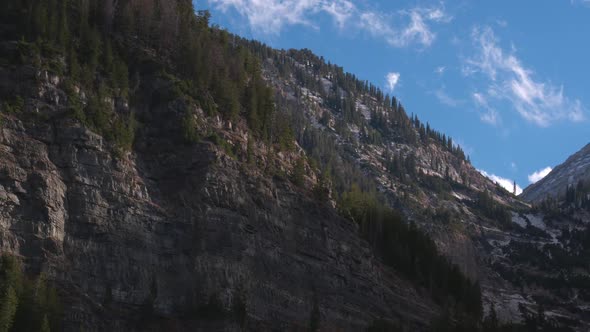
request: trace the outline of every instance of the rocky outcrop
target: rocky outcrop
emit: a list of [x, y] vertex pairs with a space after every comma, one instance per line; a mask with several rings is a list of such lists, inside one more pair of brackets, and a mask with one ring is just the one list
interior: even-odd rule
[[[381, 264], [365, 241], [360, 239], [355, 224], [336, 215], [333, 202], [320, 203], [310, 190], [319, 180], [310, 164], [305, 164], [303, 185], [295, 186], [288, 178], [305, 153], [296, 143], [293, 151], [274, 151], [263, 143], [253, 142], [244, 122], [231, 123], [214, 115], [208, 116], [173, 90], [171, 81], [147, 71], [134, 80], [134, 102], [131, 111], [127, 101], [108, 99], [103, 103], [117, 113], [133, 111], [140, 124], [132, 152], [121, 153], [99, 135], [65, 115], [68, 95], [61, 90], [64, 79], [30, 67], [0, 68], [0, 96], [26, 95], [25, 114], [3, 116], [0, 134], [0, 250], [21, 256], [30, 272], [43, 273], [59, 285], [64, 299], [67, 330], [238, 330], [246, 325], [249, 330], [305, 330], [318, 316], [322, 330], [362, 330], [378, 318], [401, 323], [409, 330], [422, 331], [440, 312], [425, 290], [416, 290], [412, 284]], [[518, 322], [520, 302], [535, 313], [537, 301], [499, 273], [497, 261], [508, 267], [512, 263], [506, 254], [520, 243], [539, 242], [535, 233], [501, 224], [481, 211], [476, 203], [479, 192], [486, 191], [508, 209], [524, 210], [529, 207], [484, 177], [470, 164], [436, 141], [420, 142], [397, 140], [396, 132], [378, 144], [368, 143], [359, 136], [364, 129], [348, 124], [350, 137], [341, 136], [333, 127], [340, 111], [327, 109], [318, 93], [307, 91], [305, 98], [296, 99], [297, 82], [268, 74], [267, 80], [282, 97], [279, 102], [293, 101], [294, 118], [303, 126], [322, 130], [340, 150], [333, 160], [347, 160], [341, 165], [354, 170], [383, 194], [384, 199], [433, 238], [439, 250], [484, 289], [484, 303], [497, 303], [499, 318]], [[386, 154], [414, 158], [416, 172], [430, 177], [393, 176], [387, 168]], [[362, 95], [357, 105], [366, 119], [380, 107], [374, 99]], [[199, 143], [186, 143], [181, 128], [185, 119], [196, 127]], [[89, 102], [81, 88], [72, 87], [82, 103]], [[331, 114], [326, 122], [321, 122], [323, 114]], [[581, 317], [564, 312], [569, 319]]]
[[590, 143], [579, 151], [571, 156], [563, 163], [557, 166], [545, 177], [539, 181], [527, 187], [520, 196], [524, 200], [530, 202], [539, 202], [547, 198], [559, 198], [565, 195], [568, 186], [577, 185], [578, 181], [590, 181]]
[[[320, 326], [326, 330], [360, 330], [379, 318], [407, 322], [415, 331], [424, 328], [438, 313], [437, 307], [377, 260], [366, 243], [358, 237], [355, 225], [337, 216], [332, 208], [318, 203], [304, 190], [279, 177], [270, 177], [248, 168], [208, 141], [193, 145], [180, 145], [162, 138], [171, 136], [157, 130], [174, 130], [171, 126], [145, 128], [134, 152], [116, 159], [103, 138], [77, 123], [66, 120], [54, 120], [45, 124], [25, 125], [15, 118], [7, 117], [0, 133], [0, 249], [20, 255], [31, 271], [44, 273], [61, 287], [66, 307], [66, 327], [71, 330], [128, 330], [161, 327], [180, 330], [188, 328], [236, 330], [239, 320], [227, 318], [238, 303], [246, 306], [247, 326], [259, 330], [273, 329], [294, 330], [306, 328], [316, 304], [320, 313]], [[223, 319], [211, 322], [211, 310], [226, 311]]]

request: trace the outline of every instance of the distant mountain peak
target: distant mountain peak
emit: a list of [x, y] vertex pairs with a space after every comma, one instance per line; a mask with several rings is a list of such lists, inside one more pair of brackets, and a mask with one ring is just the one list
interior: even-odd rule
[[538, 202], [548, 197], [557, 198], [564, 196], [568, 186], [577, 184], [580, 180], [585, 182], [590, 181], [590, 144], [587, 145], [571, 156], [563, 163], [554, 168], [548, 175], [539, 181], [527, 187], [520, 196], [524, 200], [530, 202]]

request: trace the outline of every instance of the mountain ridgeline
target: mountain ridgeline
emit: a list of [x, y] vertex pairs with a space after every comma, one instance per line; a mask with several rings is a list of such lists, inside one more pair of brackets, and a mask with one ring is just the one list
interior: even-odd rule
[[[580, 263], [586, 253], [572, 246], [585, 243], [584, 222], [561, 210], [544, 219], [539, 211], [480, 175], [454, 140], [409, 113], [396, 98], [306, 50], [278, 50], [210, 26], [208, 11], [195, 12], [190, 0], [4, 0], [0, 6], [0, 250], [4, 256], [0, 268], [0, 328], [18, 331], [28, 310], [35, 311], [30, 330], [234, 330], [507, 331], [523, 329], [538, 331], [582, 329], [587, 326], [587, 267]], [[550, 251], [557, 260], [523, 260], [532, 251], [540, 258]], [[567, 231], [551, 224], [554, 218], [567, 219]], [[544, 285], [530, 286], [534, 274]], [[584, 195], [568, 192], [568, 202]], [[569, 240], [570, 248], [554, 244]]]
[[[577, 190], [580, 194], [578, 199], [582, 199], [582, 192], [584, 192], [584, 187], [590, 184], [590, 143], [570, 157], [562, 164], [557, 166], [545, 177], [536, 183], [526, 188], [522, 194], [522, 198], [527, 201], [539, 203], [545, 200], [549, 203], [560, 201], [568, 193], [571, 197], [573, 189], [574, 197]], [[575, 198], [569, 197], [570, 200]]]

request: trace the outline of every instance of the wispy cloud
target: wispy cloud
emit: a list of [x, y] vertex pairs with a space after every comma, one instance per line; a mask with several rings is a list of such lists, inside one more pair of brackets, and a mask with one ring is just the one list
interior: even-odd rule
[[[432, 30], [429, 23], [449, 23], [453, 18], [441, 8], [413, 8], [415, 9], [401, 11], [395, 15], [385, 15], [370, 11], [363, 12], [360, 16], [360, 27], [375, 37], [382, 38], [391, 46], [396, 47], [406, 47], [412, 44], [417, 44], [426, 47], [430, 46], [436, 38], [436, 34]], [[404, 21], [405, 19], [406, 23], [402, 25], [394, 25], [392, 21]]]
[[342, 27], [356, 10], [356, 8], [353, 3], [347, 0], [209, 0], [210, 4], [225, 12], [231, 8], [235, 10], [242, 16], [247, 18], [248, 22], [252, 29], [267, 34], [279, 34], [284, 26], [293, 25], [300, 25], [315, 26], [311, 17], [322, 12], [332, 17], [337, 25]]
[[484, 122], [493, 125], [498, 125], [501, 120], [499, 115], [495, 108], [491, 107], [487, 100], [488, 96], [481, 93], [477, 92], [472, 94], [473, 99], [478, 108], [484, 110], [480, 112], [480, 119]]
[[351, 16], [355, 13], [356, 7], [349, 1], [343, 0], [338, 1], [324, 2], [322, 5], [322, 10], [327, 13], [330, 14], [338, 26], [342, 29], [348, 21]]
[[496, 125], [497, 112], [491, 108], [488, 99], [501, 100], [506, 100], [510, 102], [515, 110], [526, 120], [539, 126], [546, 127], [559, 120], [568, 120], [574, 122], [579, 122], [585, 119], [584, 109], [579, 100], [572, 100], [564, 96], [564, 86], [555, 87], [551, 82], [540, 81], [534, 77], [533, 71], [525, 67], [520, 59], [515, 56], [514, 51], [507, 52], [498, 45], [499, 42], [490, 26], [483, 28], [475, 28], [471, 34], [478, 53], [473, 57], [466, 60], [463, 72], [467, 77], [481, 72], [488, 80], [488, 85], [486, 94], [474, 94], [474, 100], [477, 105], [482, 107], [487, 111], [482, 120]]
[[391, 72], [386, 75], [386, 81], [388, 90], [390, 93], [394, 91], [395, 88], [399, 82], [400, 77], [400, 73], [396, 72]]
[[460, 99], [455, 98], [449, 95], [444, 88], [441, 88], [434, 91], [434, 94], [441, 104], [451, 107], [457, 107], [464, 103], [464, 101]]
[[552, 170], [552, 168], [551, 167], [547, 167], [545, 168], [528, 175], [528, 179], [531, 184], [535, 183], [539, 181], [549, 174]]
[[441, 7], [417, 7], [407, 10], [400, 10], [394, 13], [387, 14], [357, 7], [354, 3], [348, 0], [209, 0], [210, 4], [225, 12], [231, 9], [235, 10], [240, 16], [245, 17], [253, 30], [267, 34], [279, 34], [285, 26], [302, 25], [318, 28], [313, 22], [317, 15], [322, 14], [330, 16], [340, 29], [353, 28], [367, 32], [374, 37], [384, 39], [387, 44], [394, 47], [405, 47], [416, 44], [425, 47], [431, 46], [436, 37], [430, 25], [434, 23], [446, 23], [451, 21], [452, 17]]
[[[502, 187], [508, 191], [512, 193], [514, 188], [514, 181], [510, 179], [495, 175], [496, 174], [490, 174], [483, 170], [478, 170], [481, 174], [488, 178], [492, 181], [498, 184]], [[516, 195], [519, 195], [523, 191], [521, 187], [517, 184], [516, 185]]]

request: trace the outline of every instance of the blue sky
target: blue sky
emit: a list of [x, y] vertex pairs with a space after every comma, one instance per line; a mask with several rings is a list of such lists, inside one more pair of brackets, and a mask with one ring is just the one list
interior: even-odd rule
[[590, 13], [590, 0], [572, 0], [418, 1], [351, 0], [210, 0], [195, 2], [196, 9], [210, 9], [213, 23], [241, 36], [260, 40], [276, 48], [306, 48], [398, 97], [409, 113], [414, 113], [437, 129], [452, 136], [470, 156], [474, 166], [500, 182], [504, 181], [510, 188], [513, 178], [523, 188], [542, 177], [547, 171], [590, 142]]

